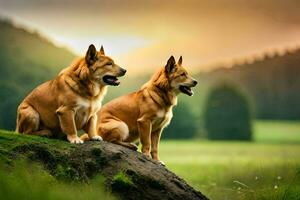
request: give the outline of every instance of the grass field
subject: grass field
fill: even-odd
[[[160,146],[160,154],[161,158],[166,164],[168,168],[184,179],[194,187],[202,192],[212,200],[278,200],[285,199],[300,200],[300,122],[280,121],[256,121],[254,124],[254,142],[216,142],[204,140],[161,141]],[[81,185],[61,183],[56,180],[47,173],[31,166],[17,165],[19,168],[11,173],[7,173],[0,168],[0,197],[11,197],[6,199],[63,199],[115,199],[110,195],[102,191],[102,180],[96,179],[91,185]],[[34,185],[27,183],[34,182]]]
[[[254,140],[258,142],[273,143],[300,143],[300,121],[255,121],[254,126]]]
[[[196,188],[212,199],[217,200],[230,199],[228,200],[241,199],[253,200],[258,199],[300,199],[300,122],[259,121],[254,125],[255,135],[254,133],[255,142],[215,142],[199,140],[193,141],[162,141],[160,147],[160,152],[161,158],[167,165],[167,167],[185,179],[189,183]]]

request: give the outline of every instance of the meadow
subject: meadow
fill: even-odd
[[[254,124],[254,142],[240,142],[218,141],[216,142],[204,140],[185,140],[161,141],[160,150],[161,159],[167,164],[167,168],[173,171],[210,198],[215,200],[234,199],[240,200],[271,199],[300,199],[300,121],[256,121]]]
[[[210,141],[202,139],[186,140],[162,140],[160,146],[160,158],[166,163],[166,167],[184,179],[191,185],[203,193],[212,200],[279,200],[283,199],[300,200],[300,121],[255,121],[254,126],[254,142],[224,141]],[[20,162],[16,164],[16,168],[8,173],[6,169],[2,167],[0,161],[0,196],[10,199],[67,199],[117,199],[103,190],[103,179],[98,177],[88,185],[84,184],[62,182],[55,179],[39,166]]]

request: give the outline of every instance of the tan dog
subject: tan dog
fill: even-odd
[[[18,107],[16,131],[20,133],[52,137],[59,137],[64,134],[67,135],[67,139],[72,143],[80,143],[84,142],[77,136],[77,130],[82,129],[87,132],[88,136],[91,140],[99,140],[103,139],[97,133],[96,127],[97,119],[97,113],[100,109],[102,100],[106,92],[107,85],[120,85],[117,77],[122,76],[126,73],[126,70],[116,65],[112,59],[105,55],[103,46],[98,53],[94,45],[90,45],[85,56],[77,60],[75,63],[61,71],[59,75],[54,79],[42,84],[33,90],[23,101]]]
[[[154,160],[159,161],[158,152],[158,146],[163,128],[169,124],[172,117],[172,108],[177,102],[177,95],[181,92],[191,96],[194,94],[190,88],[196,86],[197,82],[189,75],[182,65],[182,56],[179,60],[177,65],[173,56],[171,56],[168,61],[165,67],[163,67],[138,91],[115,99],[103,106],[102,108],[98,113],[98,134],[105,140],[136,150],[138,148],[132,142],[139,138],[142,145],[142,151],[145,155],[150,156],[150,152]],[[83,135],[81,139],[88,139],[87,135]]]

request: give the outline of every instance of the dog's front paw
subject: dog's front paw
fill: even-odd
[[[151,154],[147,152],[142,152],[143,155],[150,159],[151,159]]]
[[[97,135],[90,138],[90,139],[94,141],[103,141],[103,138],[101,136]]]
[[[156,162],[160,163],[158,164],[164,166],[165,166],[165,163],[162,161],[160,160]]]
[[[165,163],[162,161],[157,159],[153,159],[156,161],[154,162],[158,162],[156,163],[163,166],[165,166]]]
[[[67,138],[70,143],[77,144],[82,144],[83,142],[80,138],[76,136],[77,137],[72,137],[68,136]]]

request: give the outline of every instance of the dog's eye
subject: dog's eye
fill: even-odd
[[[180,75],[182,76],[186,76],[186,73],[185,72]]]
[[[111,62],[109,62],[105,65],[113,65],[113,63]]]

